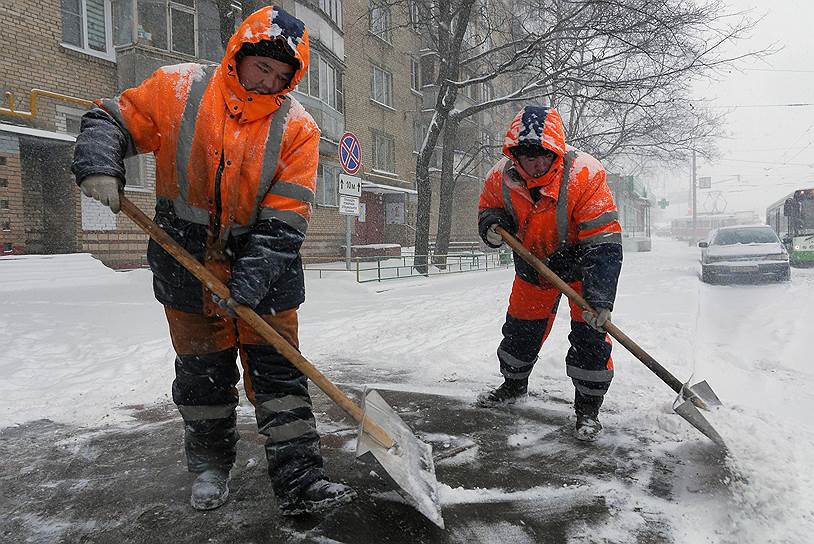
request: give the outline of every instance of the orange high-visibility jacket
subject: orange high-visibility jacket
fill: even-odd
[[[510,219],[517,236],[534,255],[544,260],[567,281],[583,281],[584,297],[596,307],[612,308],[622,259],[621,244],[621,228],[614,199],[605,179],[606,173],[600,162],[590,155],[566,145],[562,120],[555,108],[527,106],[517,114],[505,136],[503,148],[504,157],[489,172],[480,196],[479,219],[481,234],[501,217]],[[538,145],[555,153],[556,157],[547,173],[538,178],[531,178],[515,160],[510,149],[521,144]],[[547,285],[520,256],[514,255],[518,276],[531,283]]]
[[[295,88],[308,66],[309,52],[307,31],[302,27],[298,35],[289,34],[288,41],[301,65],[286,89],[274,96],[247,92],[238,81],[235,56],[243,44],[278,37],[282,30],[275,20],[281,18],[278,8],[268,7],[253,13],[230,40],[220,65],[183,64],[161,68],[139,86],[123,92],[117,99],[100,101],[100,105],[126,128],[132,137],[136,153],[154,152],[156,159],[156,195],[172,201],[179,217],[197,223],[209,223],[209,215],[215,212],[216,178],[220,178],[220,224],[223,235],[250,226],[257,218],[276,217],[305,232],[310,215],[315,187],[320,132],[317,125],[296,99],[286,95]]]
[[[73,169],[78,181],[92,174],[110,174],[124,180],[123,156],[152,152],[155,157],[157,210],[169,210],[172,216],[208,232],[210,249],[215,245],[232,257],[232,276],[241,274],[241,251],[252,244],[235,241],[264,221],[280,221],[304,237],[310,219],[315,190],[320,131],[313,119],[290,93],[307,71],[309,59],[308,33],[301,21],[277,7],[267,6],[250,15],[231,38],[220,65],[184,64],[160,68],[139,86],[126,90],[117,98],[97,101],[103,112],[91,112],[78,139]],[[239,83],[235,56],[244,44],[265,40],[281,40],[300,63],[287,88],[277,94],[265,95],[249,92]],[[267,264],[269,277],[248,278],[241,302],[255,305],[271,291],[281,290],[273,283],[290,268],[291,262]],[[201,302],[192,303],[187,296],[182,303],[170,292],[191,282],[163,278],[156,272],[156,294],[161,302],[186,311],[200,311]],[[103,114],[113,119],[123,136],[122,153],[107,152],[102,138],[93,138]],[[299,245],[295,240],[282,249],[269,247],[268,254],[292,253],[299,259]],[[305,295],[286,297],[277,292],[276,296],[290,307],[300,303]],[[207,260],[206,264],[226,280],[229,274]],[[261,251],[253,255],[256,264],[267,257]],[[284,289],[301,289],[301,278]],[[263,271],[256,266],[250,272],[258,276]]]

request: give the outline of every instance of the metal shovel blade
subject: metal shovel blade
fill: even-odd
[[[366,390],[363,405],[365,419],[370,419],[391,435],[397,444],[388,450],[364,431],[364,419],[360,425],[356,452],[357,458],[365,462],[377,461],[405,500],[440,528],[444,529],[444,522],[441,512],[439,493],[431,447],[417,438],[409,428],[380,395],[376,390]]]
[[[722,406],[721,402],[704,380],[692,386],[685,385],[673,404],[673,410],[720,447],[727,448],[723,439],[702,414],[699,408],[709,410],[709,408]]]

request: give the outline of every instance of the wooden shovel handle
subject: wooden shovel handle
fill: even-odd
[[[332,400],[358,423],[363,424],[365,430],[370,436],[388,450],[396,444],[393,438],[377,424],[364,416],[364,411],[346,395],[267,323],[250,307],[238,304],[234,309],[238,316],[247,323],[281,354],[319,387]],[[123,195],[120,196],[121,211],[132,220],[177,260],[212,292],[225,301],[230,297],[230,291],[225,285],[163,230],[144,214],[139,208]]]
[[[500,226],[496,226],[495,231],[502,236],[506,243],[542,276],[545,280],[563,293],[574,303],[582,309],[597,314],[597,313],[579,294],[560,278],[538,258],[531,253],[520,241]],[[606,331],[678,394],[681,394],[683,384],[643,349],[625,334],[609,320],[602,326]]]

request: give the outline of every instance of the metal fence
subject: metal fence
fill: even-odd
[[[352,271],[355,272],[356,281],[361,283],[399,279],[422,276],[426,277],[431,276],[504,268],[510,267],[513,263],[511,251],[504,250],[499,252],[489,252],[475,251],[464,253],[454,253],[446,255],[428,255],[428,265],[415,265],[416,255],[359,257],[352,259]],[[305,265],[306,270],[318,273],[320,278],[330,272],[345,272],[347,268],[329,265]]]

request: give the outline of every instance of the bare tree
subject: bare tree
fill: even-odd
[[[518,5],[502,4],[470,13],[475,40],[462,41],[459,56],[457,66],[446,65],[447,73],[459,75],[455,80],[443,81],[439,72],[437,86],[446,85],[446,97],[467,91],[468,87],[493,82],[502,93],[460,108],[436,109],[434,117],[443,121],[436,129],[443,130],[438,232],[436,238],[436,253],[446,254],[450,235],[453,197],[456,179],[454,153],[458,140],[457,132],[463,120],[495,108],[506,108],[516,102],[543,101],[561,109],[569,142],[617,165],[626,161],[677,161],[691,148],[703,148],[707,154],[714,153],[713,138],[719,134],[722,119],[692,105],[689,84],[756,52],[728,56],[721,52],[724,46],[741,38],[754,24],[742,14],[728,14],[719,0],[704,3],[673,0],[534,0]],[[429,230],[429,214],[419,210],[418,222],[426,221],[425,229],[416,231],[417,254],[425,242],[419,238]],[[417,177],[422,173],[421,165],[417,164]],[[467,69],[470,77],[459,77]],[[419,184],[419,203],[423,189]]]

